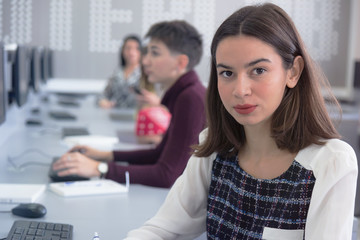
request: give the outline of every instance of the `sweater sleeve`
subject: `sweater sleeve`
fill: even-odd
[[[358,169],[356,157],[352,148],[347,144],[339,140],[332,140],[318,152],[312,158],[317,160],[312,162],[312,166],[316,180],[309,209],[305,231],[305,239],[311,240],[324,239],[331,240],[342,239],[350,240],[352,235],[352,229],[354,217],[354,211],[356,187]]]
[[[184,172],[176,181],[174,185],[171,189],[164,203],[155,216],[148,221],[140,228],[129,232],[127,236],[126,240],[146,239],[156,240],[154,239],[193,239],[206,231],[206,223],[207,201],[208,192],[211,179],[211,173],[212,163],[216,155],[214,154],[206,158],[198,158],[194,156],[191,157]]]
[[[114,152],[116,161],[125,161],[130,164],[127,166],[123,166],[113,163],[109,163],[109,171],[106,177],[119,182],[125,182],[124,172],[128,171],[130,175],[130,182],[135,183],[159,187],[171,187],[177,178],[183,171],[191,154],[191,145],[196,144],[198,135],[204,126],[205,118],[203,99],[200,99],[200,96],[192,94],[192,92],[181,93],[176,101],[172,114],[172,118],[168,130],[159,146],[155,149],[129,152]]]

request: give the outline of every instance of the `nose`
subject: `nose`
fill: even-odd
[[[242,75],[238,75],[234,85],[233,95],[236,97],[242,98],[243,97],[250,96],[252,92],[251,87],[251,80],[247,78],[248,77]]]

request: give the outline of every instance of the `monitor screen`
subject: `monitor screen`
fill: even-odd
[[[53,72],[53,50],[49,49],[48,50],[47,56],[48,60],[48,76],[49,78],[53,78],[54,77]]]
[[[23,45],[18,45],[15,53],[15,57],[14,62],[12,66],[12,88],[10,96],[11,100],[9,101],[15,100],[19,107],[26,103],[29,89],[30,73],[30,53],[27,47]]]
[[[31,51],[31,70],[30,87],[36,92],[38,92],[40,88],[42,76],[41,73],[41,60],[42,48],[40,47],[33,47]]]
[[[6,53],[4,45],[1,42],[0,44],[0,124],[4,122],[6,117],[6,101],[7,99],[6,94],[7,92],[5,86],[5,77],[6,61],[6,57],[5,53]]]
[[[47,48],[44,48],[41,55],[41,65],[42,79],[45,84],[47,82],[49,78],[53,77],[52,68],[52,53],[51,49]]]

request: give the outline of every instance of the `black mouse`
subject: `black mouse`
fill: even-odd
[[[38,218],[43,217],[46,213],[47,212],[46,207],[39,203],[24,203],[15,207],[11,210],[13,214],[19,216],[29,218]]]
[[[33,114],[37,114],[40,113],[40,108],[32,108],[31,111]]]
[[[35,119],[29,119],[27,120],[26,120],[25,124],[31,126],[37,125],[38,126],[42,125],[42,121]]]

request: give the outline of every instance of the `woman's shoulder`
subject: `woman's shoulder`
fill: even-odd
[[[118,67],[114,69],[112,75],[113,76],[123,75],[124,71],[125,70],[121,67]]]
[[[353,149],[349,144],[344,141],[337,139],[330,139],[325,141],[324,145],[317,145],[313,144],[301,150],[296,157],[296,161],[297,161],[306,168],[314,171],[315,176],[317,172],[324,170],[327,171],[334,170],[334,172],[350,171],[353,169],[357,169],[357,160],[356,155]]]
[[[122,78],[123,78],[123,69],[121,68],[118,68],[114,69],[114,70],[108,79],[109,82],[115,82]]]
[[[208,133],[208,128],[206,128],[202,130],[199,135],[199,141],[200,143],[204,141],[205,141],[206,137],[207,139]]]
[[[329,149],[331,151],[335,153],[336,152],[342,152],[342,151],[355,153],[352,147],[346,142],[342,140],[338,139],[330,139],[326,141],[325,147]]]
[[[305,155],[312,154],[310,155],[317,154],[335,154],[342,153],[351,155],[355,155],[355,153],[353,149],[349,144],[342,140],[338,139],[329,139],[323,141],[324,143],[323,145],[319,145],[313,144],[301,150],[300,153],[304,153]]]

